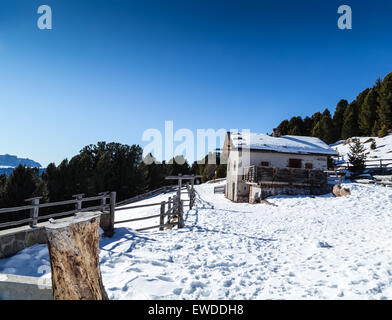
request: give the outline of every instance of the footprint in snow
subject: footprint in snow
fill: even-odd
[[[157,276],[157,278],[163,281],[172,282],[174,281],[171,277],[161,276]]]
[[[331,248],[334,246],[329,245],[327,242],[319,241],[318,246],[320,248]]]

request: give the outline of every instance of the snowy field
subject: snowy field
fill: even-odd
[[[100,261],[104,284],[111,299],[392,299],[392,189],[374,185],[347,184],[353,193],[350,197],[336,198],[330,195],[322,196],[281,196],[269,198],[269,202],[278,205],[258,204],[254,205],[232,203],[221,194],[213,195],[213,187],[218,184],[206,184],[195,187],[201,197],[197,202],[197,208],[185,214],[185,229],[137,233],[132,231],[127,224],[116,225],[116,235],[110,239],[101,239]],[[45,245],[35,245],[10,258],[0,260],[0,273],[41,276],[42,269],[49,268],[48,253]],[[165,199],[160,196],[144,201],[159,202]],[[139,211],[137,215],[152,213]]]

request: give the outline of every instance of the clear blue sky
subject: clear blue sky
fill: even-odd
[[[174,129],[247,128],[257,132],[270,132],[281,120],[296,115],[309,115],[327,107],[333,110],[341,97],[352,101],[360,91],[372,85],[376,79],[392,71],[392,2],[388,0],[359,1],[311,0],[307,1],[149,0],[126,1],[112,0],[77,1],[73,0],[2,0],[0,6],[0,154],[8,153],[31,158],[45,165],[53,161],[57,163],[76,154],[84,146],[101,140],[143,145],[140,137],[146,128],[163,129],[165,120],[174,120]],[[337,8],[343,4],[351,5],[353,12],[353,29],[342,31],[337,28]],[[39,30],[36,24],[39,16],[36,12],[40,4],[51,5],[53,12],[53,30]]]

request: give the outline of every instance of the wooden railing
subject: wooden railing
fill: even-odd
[[[149,207],[160,206],[160,213],[152,215],[117,221],[114,222],[114,224],[142,221],[157,218],[159,217],[160,219],[159,225],[155,225],[141,228],[134,230],[137,231],[142,231],[159,228],[159,230],[163,230],[168,227],[178,226],[178,228],[183,228],[185,224],[183,214],[184,216],[184,203],[189,201],[189,208],[192,209],[195,203],[195,190],[188,185],[187,183],[186,187],[180,189],[177,193],[178,194],[168,198],[168,201],[164,201],[156,203],[145,204],[141,205],[127,206],[116,207],[115,212],[121,211]],[[184,193],[188,194],[189,198],[190,199],[182,200],[179,194]],[[187,190],[186,192],[182,192],[181,190]],[[165,217],[167,217],[167,221],[165,223]]]
[[[252,166],[244,168],[243,180],[247,182],[252,183],[271,185],[276,185],[280,186],[287,185],[300,186],[304,187],[311,186],[321,186],[327,184],[327,174],[322,170],[316,170],[296,168],[283,168],[271,167]]]
[[[385,169],[391,167],[392,169],[392,159],[366,159],[365,162],[365,168],[370,169]],[[346,162],[338,163],[334,166],[338,169],[346,169],[348,170],[350,166],[350,164],[347,160]]]
[[[84,194],[80,194],[72,196],[76,199],[49,203],[40,203],[41,196],[24,200],[31,203],[29,205],[17,207],[0,209],[0,214],[19,212],[29,210],[30,212],[30,217],[26,219],[22,219],[3,223],[0,223],[0,228],[16,226],[29,223],[30,227],[34,227],[37,226],[38,222],[42,220],[47,220],[51,218],[68,216],[79,212],[94,211],[106,211],[111,214],[114,213],[114,205],[116,196],[116,192],[105,192],[96,196],[83,198]],[[44,215],[39,215],[41,208],[51,208],[61,206],[69,205],[74,204],[76,209],[72,210],[57,213]],[[100,205],[87,207],[83,208],[83,202],[100,201]],[[110,204],[105,203],[107,199],[111,199]]]
[[[24,224],[29,223],[30,227],[36,227],[39,221],[68,216],[81,212],[94,211],[100,211],[105,215],[101,220],[105,233],[112,234],[114,226],[114,224],[151,219],[159,217],[161,221],[159,225],[138,229],[135,231],[141,231],[156,228],[162,230],[166,227],[177,225],[179,229],[184,227],[184,222],[183,215],[185,202],[191,210],[195,203],[195,190],[187,182],[186,186],[181,188],[176,195],[163,202],[149,204],[129,206],[123,206],[138,201],[160,192],[167,192],[175,190],[176,186],[164,187],[152,191],[140,196],[116,203],[116,192],[105,192],[93,197],[86,197],[85,199],[83,194],[73,195],[76,199],[49,203],[40,203],[41,196],[25,200],[31,203],[29,205],[17,207],[0,209],[0,215],[8,213],[19,212],[29,210],[29,218],[0,223],[0,228],[5,228],[18,226]],[[160,206],[160,214],[119,221],[115,221],[115,212],[126,210],[154,206]],[[47,208],[70,205],[74,204],[76,209],[54,213],[46,214],[40,216],[40,209]],[[87,207],[83,208],[83,202],[100,201],[99,205]],[[185,190],[188,195],[189,199],[181,200],[181,190]],[[111,200],[107,204],[107,199]],[[167,216],[167,222],[164,221]]]
[[[167,193],[175,190],[176,188],[176,186],[163,186],[161,187],[148,192],[141,194],[125,200],[123,200],[117,203],[116,206],[118,206],[125,205],[144,200],[152,196],[159,195],[157,194]]]

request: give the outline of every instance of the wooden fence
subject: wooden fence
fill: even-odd
[[[176,190],[176,186],[164,186],[154,190],[144,193],[122,201],[116,203],[116,206],[126,205],[132,203],[144,200],[152,196],[158,195],[163,193],[167,193]]]
[[[392,159],[366,159],[365,162],[365,168],[368,169],[379,169],[383,170],[387,169],[392,168]],[[350,163],[346,161],[346,162],[337,163],[335,166],[338,169],[344,169],[348,170],[350,167]]]
[[[114,212],[116,200],[116,192],[104,192],[97,196],[83,198],[84,194],[73,195],[75,199],[49,203],[40,203],[41,196],[24,200],[31,203],[29,205],[17,207],[0,209],[0,214],[20,212],[22,211],[29,210],[30,214],[29,218],[6,222],[4,223],[0,223],[0,228],[16,226],[29,223],[30,227],[35,227],[39,221],[55,218],[69,216],[78,212],[97,211],[105,212],[110,215],[114,215]],[[76,209],[52,214],[43,215],[39,215],[41,208],[51,208],[61,206],[69,205],[74,204]],[[83,208],[83,203],[90,202],[93,201],[100,201],[100,205],[87,207]],[[110,202],[108,205],[105,201],[110,198]]]
[[[159,228],[159,230],[164,230],[165,228],[177,226],[180,228],[184,228],[184,203],[189,201],[189,208],[192,209],[195,203],[195,189],[187,184],[186,187],[179,189],[176,196],[170,197],[166,201],[155,203],[140,205],[120,207],[116,207],[115,212],[126,210],[148,207],[160,206],[160,213],[158,214],[135,218],[125,220],[115,221],[114,224],[140,221],[152,219],[160,217],[159,225],[155,225],[136,229],[136,231],[143,231],[151,229]],[[180,194],[183,193],[188,194],[189,199],[185,200],[181,200]],[[181,190],[186,190],[186,192],[182,192]],[[167,220],[165,223],[165,218]]]
[[[116,192],[105,192],[93,197],[86,197],[85,199],[83,194],[73,195],[75,199],[50,203],[40,203],[41,196],[25,200],[31,204],[24,206],[0,209],[0,214],[13,213],[29,210],[29,218],[25,218],[14,221],[0,223],[0,228],[9,228],[29,223],[29,227],[36,227],[39,221],[68,216],[81,212],[94,211],[101,211],[103,215],[101,219],[101,228],[110,236],[113,232],[114,224],[144,220],[160,217],[160,224],[158,225],[135,230],[140,231],[156,228],[162,230],[166,227],[177,225],[179,229],[185,226],[183,217],[184,209],[184,203],[187,202],[190,209],[192,209],[195,203],[195,191],[192,183],[192,188],[187,182],[186,186],[179,189],[175,186],[166,186],[132,198],[116,203]],[[153,215],[120,221],[115,221],[115,212],[126,210],[154,206],[160,206],[160,213],[157,215]],[[141,205],[128,206],[124,207],[124,205],[145,199],[156,194],[169,192],[174,190],[178,191],[176,195],[163,202]],[[60,206],[72,205],[73,203],[76,209],[55,213],[40,215],[40,209],[47,208],[52,208]],[[83,202],[99,201],[100,205],[83,207]],[[181,193],[187,193],[190,199],[181,200]],[[167,222],[164,221],[167,216]],[[109,203],[106,202],[109,198]]]

